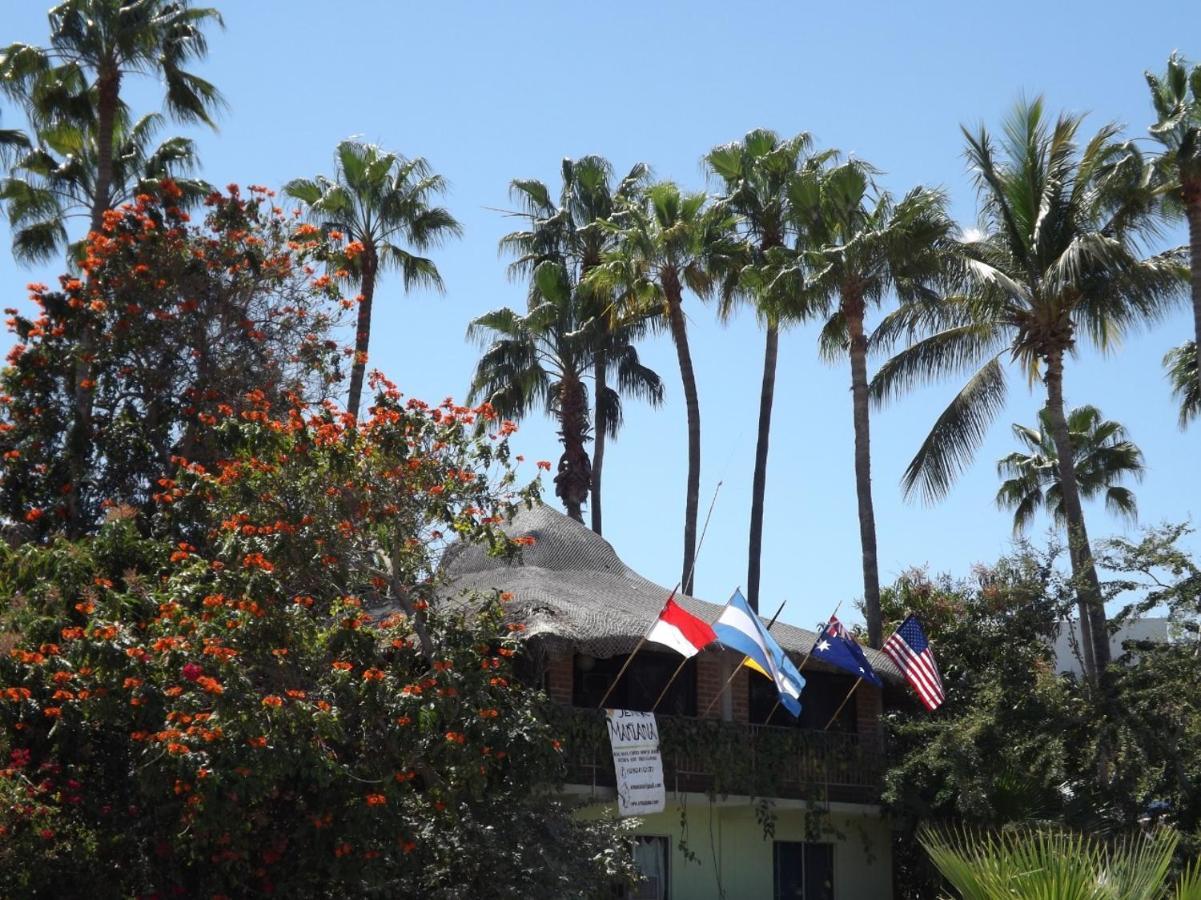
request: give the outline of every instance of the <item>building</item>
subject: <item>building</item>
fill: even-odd
[[[793,900],[856,900],[891,897],[891,834],[878,805],[883,769],[882,694],[903,691],[903,676],[883,654],[867,649],[868,660],[886,682],[885,693],[855,678],[804,659],[817,636],[811,631],[776,622],[770,632],[802,668],[807,681],[799,721],[775,706],[775,686],[740,666],[740,658],[726,650],[706,650],[680,667],[682,657],[649,643],[635,657],[605,706],[648,711],[656,704],[667,794],[666,812],[642,818],[637,854],[647,880],[637,898],[786,898]],[[526,676],[543,684],[562,716],[572,768],[569,790],[585,801],[584,815],[599,815],[615,807],[614,772],[600,701],[670,592],[624,566],[611,545],[579,523],[545,506],[517,514],[507,530],[536,539],[517,564],[491,558],[479,547],[453,547],[444,563],[454,593],[500,589],[513,593],[510,610],[527,628]],[[709,622],[716,620],[722,606],[679,595],[679,605]]]
[[[1110,637],[1110,650],[1112,658],[1116,660],[1127,652],[1126,642],[1150,642],[1165,643],[1170,640],[1169,619],[1160,617],[1145,617],[1127,620]],[[1056,635],[1054,651],[1056,672],[1060,674],[1071,674],[1080,679],[1083,675],[1083,667],[1078,620],[1071,619],[1062,621]]]

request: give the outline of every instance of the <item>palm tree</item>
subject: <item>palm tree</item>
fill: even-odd
[[[937,868],[959,896],[973,900],[1027,900],[1066,897],[1132,900],[1195,900],[1201,896],[1201,866],[1190,864],[1177,878],[1171,875],[1174,852],[1179,842],[1179,834],[1169,829],[1134,835],[1114,842],[1092,836],[1062,831],[1030,829],[983,832],[940,830],[925,826],[920,829],[917,838]]]
[[[39,144],[18,157],[10,167],[10,176],[0,181],[0,201],[4,202],[13,232],[13,253],[16,258],[30,262],[50,260],[68,241],[67,223],[74,217],[90,217],[96,198],[97,150],[94,133],[87,129],[62,124],[38,133]],[[116,143],[112,157],[112,174],[108,202],[115,206],[132,200],[137,194],[155,191],[165,179],[172,179],[181,190],[179,205],[186,206],[196,202],[212,189],[205,181],[181,177],[198,166],[194,143],[185,137],[172,137],[156,146],[151,141],[163,122],[162,117],[152,113],[131,124],[120,117],[113,136]]]
[[[349,258],[347,267],[358,277],[360,288],[354,353],[347,409],[352,416],[358,416],[368,354],[375,287],[379,271],[391,268],[400,270],[406,291],[415,286],[428,286],[442,292],[443,282],[434,262],[403,247],[402,243],[420,251],[461,234],[461,226],[445,208],[431,204],[433,199],[446,191],[446,180],[434,173],[424,157],[410,159],[352,139],[339,142],[335,155],[336,173],[332,179],[320,174],[313,179],[295,179],[284,186],[284,193],[306,204],[310,218],[328,230],[342,230],[350,240],[361,245],[361,252]]]
[[[760,287],[767,282],[753,274],[755,268],[767,265],[769,257],[781,252],[788,246],[790,217],[788,189],[791,178],[812,142],[808,133],[784,140],[771,131],[760,129],[748,133],[744,139],[714,148],[705,157],[706,166],[722,183],[726,194],[718,200],[719,208],[740,218],[739,228],[750,255],[748,284],[752,281]],[[748,552],[747,598],[753,609],[758,609],[766,478],[778,348],[779,311],[776,303],[756,289],[753,293],[760,314],[766,321],[764,363],[760,400]]]
[[[685,595],[693,592],[701,463],[701,427],[698,395],[683,306],[685,287],[701,298],[708,298],[731,271],[730,260],[738,249],[732,239],[733,218],[729,214],[707,208],[705,193],[683,193],[673,182],[660,182],[643,190],[620,207],[616,221],[609,226],[618,236],[618,247],[607,255],[605,263],[592,271],[585,283],[599,288],[606,295],[617,295],[616,308],[625,309],[639,317],[650,315],[666,323],[675,347],[685,396],[688,436],[688,460],[681,583]]]
[[[946,213],[946,198],[939,192],[917,187],[898,202],[872,185],[872,170],[862,162],[852,160],[832,168],[811,166],[797,174],[790,189],[792,215],[800,240],[809,310],[827,316],[820,338],[820,352],[826,359],[849,356],[855,449],[854,460],[861,542],[865,608],[870,646],[878,648],[883,644],[876,534],[871,485],[870,427],[867,359],[876,339],[866,326],[866,314],[895,294],[904,302],[919,303],[929,298],[948,272],[953,255],[952,224]],[[887,319],[881,340],[890,332]]]
[[[1145,73],[1158,120],[1149,133],[1166,148],[1160,160],[1166,191],[1169,198],[1182,207],[1188,225],[1191,267],[1191,289],[1195,332],[1193,341],[1185,346],[1194,353],[1194,376],[1201,389],[1201,65],[1193,66],[1190,72],[1187,62],[1174,52],[1168,60],[1166,72],[1161,78],[1150,72]]]
[[[1080,149],[1075,142],[1082,118],[1065,114],[1049,124],[1040,99],[1020,102],[1005,124],[999,150],[988,130],[964,131],[981,198],[983,235],[962,244],[967,293],[936,304],[910,304],[914,320],[930,332],[883,364],[871,387],[877,401],[950,370],[972,372],[967,383],[941,415],[906,470],[903,483],[907,495],[919,489],[930,501],[943,496],[981,443],[988,425],[1004,406],[1006,391],[1004,355],[1018,363],[1030,381],[1041,380],[1046,392],[1046,422],[1055,446],[1085,644],[1085,664],[1094,682],[1110,660],[1103,598],[1084,521],[1073,445],[1064,408],[1063,388],[1064,366],[1082,334],[1104,350],[1128,328],[1157,319],[1182,295],[1187,272],[1177,252],[1143,257],[1142,240],[1154,229],[1155,191],[1149,168],[1131,144],[1116,141],[1117,126],[1105,126]]]
[[[1133,491],[1120,483],[1128,476],[1141,481],[1144,472],[1143,455],[1119,422],[1104,419],[1099,409],[1088,405],[1074,408],[1067,416],[1068,429],[1075,454],[1075,469],[1080,496],[1090,500],[1104,495],[1106,508],[1115,514],[1137,521],[1137,505]],[[1062,487],[1059,480],[1057,451],[1045,411],[1040,412],[1037,429],[1014,423],[1013,432],[1025,449],[1008,454],[997,463],[998,475],[1005,479],[996,497],[999,508],[1014,510],[1014,533],[1019,534],[1028,527],[1038,510],[1046,507],[1057,526],[1066,526]]]
[[[569,272],[563,264],[547,258],[532,269],[530,310],[525,316],[505,307],[472,320],[467,335],[487,345],[473,376],[469,396],[472,402],[489,401],[499,415],[519,421],[538,406],[557,419],[563,450],[554,480],[555,492],[571,517],[582,523],[582,506],[588,500],[592,466],[585,446],[591,430],[586,380],[594,370],[596,350],[593,332],[582,319],[589,314],[578,301]],[[656,404],[662,401],[662,384],[656,373],[641,365],[633,340],[640,334],[641,324],[636,321],[614,328],[606,349],[622,348],[615,358],[618,384]],[[613,422],[620,423],[620,399],[613,388],[604,388],[613,394],[605,402]]]
[[[128,115],[121,94],[124,79],[133,74],[161,76],[165,82],[167,111],[178,121],[212,123],[211,115],[224,104],[216,87],[183,68],[208,54],[204,28],[211,23],[223,24],[218,11],[210,8],[193,8],[188,0],[66,0],[48,11],[51,35],[49,48],[14,43],[0,52],[0,89],[23,104],[36,132],[66,122],[95,133],[95,171],[92,177],[91,231],[100,231],[104,212],[115,204],[113,196],[115,136],[122,117]]]
[[[1173,392],[1180,405],[1178,423],[1182,429],[1201,414],[1201,380],[1198,376],[1198,359],[1192,342],[1188,342],[1184,345],[1170,350],[1165,356],[1163,361]]]
[[[612,216],[615,206],[631,196],[645,181],[649,171],[647,165],[638,162],[614,187],[611,164],[601,156],[591,155],[575,160],[566,157],[561,164],[562,185],[557,205],[551,198],[550,190],[539,180],[518,180],[512,184],[513,195],[522,201],[523,210],[513,214],[527,220],[527,228],[504,236],[500,248],[516,257],[509,270],[512,277],[527,277],[538,263],[551,258],[566,267],[580,303],[586,305],[590,312],[581,319],[588,322],[596,345],[592,373],[596,388],[593,395],[594,446],[590,498],[591,529],[600,535],[603,531],[602,478],[606,439],[617,435],[619,423],[607,405],[618,394],[606,389],[614,363],[624,351],[621,345],[608,346],[611,331],[618,329],[619,314],[614,309],[611,296],[602,290],[582,288],[584,279],[612,248],[615,238],[612,230],[601,226]]]

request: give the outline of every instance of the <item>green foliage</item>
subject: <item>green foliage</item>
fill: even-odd
[[[1108,602],[1124,604],[1114,623],[1152,609],[1168,611],[1176,641],[1129,643],[1107,674],[1107,691],[1096,692],[1053,669],[1053,640],[1072,603],[1073,585],[1057,573],[1058,548],[1040,554],[1027,547],[961,582],[911,571],[883,593],[885,620],[897,624],[908,610],[917,613],[932,636],[948,700],[935,714],[903,707],[887,714],[889,769],[883,799],[902,827],[896,850],[899,897],[929,897],[939,882],[913,847],[912,829],[920,823],[989,828],[1039,824],[1120,837],[1155,823],[1170,826],[1180,834],[1179,857],[1194,858],[1201,843],[1201,766],[1191,749],[1201,737],[1201,692],[1195,676],[1198,620],[1201,615],[1201,576],[1194,561],[1178,545],[1184,526],[1154,529],[1137,541],[1111,541],[1101,546],[1097,564],[1109,576],[1104,590]]]
[[[371,419],[352,428],[332,410],[310,407],[227,418],[213,427],[223,452],[218,464],[182,463],[153,515],[116,508],[93,537],[6,548],[0,556],[0,592],[12,599],[0,619],[11,647],[0,666],[0,893],[11,896],[279,893],[284,896],[597,896],[630,877],[630,858],[613,823],[581,823],[551,790],[563,771],[561,747],[544,714],[545,697],[515,678],[516,628],[507,627],[503,594],[441,601],[437,561],[452,537],[509,555],[518,551],[497,525],[534,492],[516,485],[503,425],[490,410],[402,404],[394,387],[382,382]]]
[[[1165,830],[1111,844],[1084,835],[1058,831],[1007,831],[998,833],[940,832],[925,828],[919,839],[941,872],[964,900],[1040,900],[1046,898],[1089,900],[1152,900],[1191,897],[1193,888],[1186,883],[1175,890],[1168,889],[1168,875],[1178,838],[1175,833]]]

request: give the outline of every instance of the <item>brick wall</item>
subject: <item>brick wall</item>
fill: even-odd
[[[571,705],[573,697],[573,671],[574,659],[571,654],[558,653],[550,655],[547,662],[546,673],[547,682],[546,687],[549,697],[555,702],[566,705]]]
[[[735,664],[734,657],[716,653],[702,652],[697,659],[697,714],[702,717],[716,695],[721,692],[730,676],[730,666]],[[749,699],[746,668],[740,668],[733,681],[708,712],[708,717],[729,719],[746,723],[749,719]]]
[[[855,694],[857,722],[857,730],[864,743],[874,742],[878,748],[883,749],[883,735],[880,719],[882,712],[882,690],[865,682],[860,685]]]

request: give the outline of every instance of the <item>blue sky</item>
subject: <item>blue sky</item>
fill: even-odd
[[[1000,4],[862,2],[857,4],[739,3],[396,2],[293,0],[210,0],[221,5],[228,30],[212,35],[210,58],[198,69],[224,91],[230,105],[217,133],[194,131],[208,180],[271,185],[330,170],[336,141],[354,134],[409,155],[424,155],[452,184],[446,203],[465,226],[465,237],[435,254],[448,292],[404,294],[396,278],[378,289],[371,360],[412,395],[434,400],[464,395],[479,349],[463,340],[467,321],[490,308],[523,303],[523,287],[507,283],[495,242],[512,224],[493,210],[508,207],[507,185],[516,176],[555,182],[563,156],[606,155],[621,172],[640,159],[689,188],[705,187],[699,160],[708,149],[762,126],[787,134],[809,130],[820,144],[860,156],[884,171],[880,183],[897,194],[921,182],[949,190],[954,214],[965,227],[975,222],[976,199],[963,163],[960,123],[996,125],[1018,96],[1044,93],[1050,108],[1090,113],[1091,129],[1115,119],[1141,138],[1152,114],[1141,72],[1160,68],[1173,48],[1201,59],[1201,5],[1183,3],[1023,2]],[[812,326],[782,335],[768,484],[762,599],[766,610],[787,599],[783,619],[803,625],[825,618],[840,600],[847,619],[862,590],[852,459],[849,370],[818,361]],[[897,484],[905,465],[955,388],[949,383],[920,392],[873,416],[873,469],[882,581],[915,564],[960,574],[1008,549],[1011,520],[995,507],[995,460],[1012,448],[1009,422],[1032,422],[1040,403],[1019,375],[1011,383],[1011,403],[970,470],[945,501],[933,507],[902,501]],[[723,484],[697,570],[697,595],[719,602],[744,581],[762,335],[750,314],[722,327],[711,309],[689,298],[689,322],[701,397],[703,441],[702,513],[720,480]],[[1179,433],[1159,359],[1192,332],[1183,309],[1149,333],[1131,335],[1118,355],[1105,359],[1086,349],[1065,377],[1069,404],[1092,403],[1127,425],[1147,456],[1149,471],[1138,491],[1143,523],[1190,520],[1201,514],[1201,427]],[[624,432],[606,455],[605,535],[631,566],[668,587],[679,578],[685,466],[684,411],[673,349],[665,336],[647,342],[643,355],[668,384],[668,402],[660,412],[628,404]],[[6,0],[0,43],[46,41],[45,0]],[[56,271],[23,270],[10,259],[7,233],[0,222],[0,285],[8,305],[21,300],[27,280],[51,280]],[[532,417],[514,439],[529,459],[557,459],[554,427]],[[127,95],[141,112],[159,108],[156,86],[142,82]],[[1091,508],[1092,535],[1121,533],[1124,526]]]

